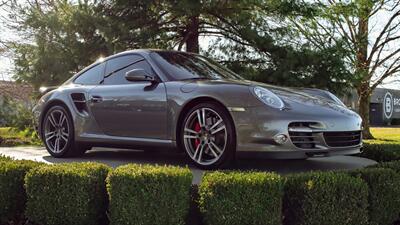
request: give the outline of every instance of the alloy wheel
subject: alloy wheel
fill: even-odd
[[[227,146],[227,131],[225,122],[217,112],[210,108],[199,108],[191,113],[185,123],[183,137],[185,149],[191,158],[196,162],[201,165],[207,166],[212,164],[219,160],[223,154]]]
[[[68,145],[70,133],[70,128],[67,119],[67,115],[61,110],[57,109],[49,113],[46,119],[45,123],[45,127],[44,138],[47,146],[51,152],[56,153],[60,153],[65,150],[66,146]]]

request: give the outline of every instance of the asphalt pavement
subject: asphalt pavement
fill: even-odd
[[[51,157],[43,147],[0,147],[0,154],[18,159],[25,159],[43,162],[51,164],[69,162],[96,162],[103,163],[115,168],[115,167],[129,163],[166,165],[187,166],[191,169],[194,177],[193,183],[196,184],[200,183],[204,171],[192,166],[189,161],[183,153],[168,152],[154,152],[105,148],[96,148],[87,152],[84,156],[77,158],[69,158],[61,159]],[[247,157],[238,158],[235,164],[230,169],[234,170],[249,171],[251,170],[276,172],[280,174],[284,174],[304,172],[315,170],[325,171],[332,170],[349,170],[361,168],[377,163],[369,159],[353,156],[338,156],[319,158],[312,158],[304,160],[277,160],[257,158],[247,154]]]

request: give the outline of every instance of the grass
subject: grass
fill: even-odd
[[[18,131],[9,127],[0,127],[0,147],[4,147],[23,146],[30,146],[35,145],[33,146],[41,145],[41,143],[38,139],[33,136],[32,136],[30,132],[20,131]]]
[[[0,137],[7,138],[22,138],[20,132],[16,131],[13,129],[9,127],[0,127]]]
[[[375,141],[397,142],[400,142],[400,128],[393,128],[389,127],[385,128],[380,127],[378,128],[371,128],[371,132],[375,138],[376,139]]]

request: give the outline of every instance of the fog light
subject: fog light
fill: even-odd
[[[288,139],[288,138],[287,136],[283,134],[278,134],[280,135],[277,135],[273,138],[276,143],[280,144],[284,144]]]

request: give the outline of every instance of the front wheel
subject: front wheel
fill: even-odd
[[[199,167],[205,169],[213,169],[222,167],[228,165],[233,160],[236,149],[235,130],[228,113],[226,109],[218,104],[212,103],[201,103],[194,107],[186,114],[181,133],[181,145],[194,164]]]
[[[71,116],[64,107],[60,106],[52,106],[47,112],[43,120],[42,128],[43,140],[46,148],[49,153],[54,157],[60,158],[63,157],[75,156],[83,154],[85,151],[83,146],[79,146],[75,143],[74,138],[74,128]]]

